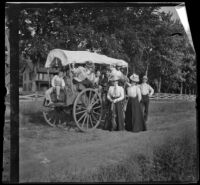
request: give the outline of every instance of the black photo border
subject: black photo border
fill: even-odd
[[[194,5],[194,3],[184,1],[168,2],[141,2],[143,1],[137,2],[103,2],[85,2],[77,1],[66,3],[68,2],[63,2],[59,3],[48,1],[44,3],[40,2],[34,2],[30,3],[22,2],[18,3],[16,2],[8,2],[4,4],[8,9],[10,36],[10,102],[11,106],[10,129],[10,137],[11,141],[10,154],[10,183],[19,183],[19,122],[19,64],[19,48],[18,27],[19,29],[18,21],[18,17],[21,10],[27,8],[48,8],[58,6],[74,6],[134,6],[150,6],[148,5],[155,6],[174,6],[178,5],[182,2],[185,2],[187,13],[194,45],[196,52],[197,68],[198,69],[198,55],[199,43],[198,41],[200,32],[198,27],[198,4]],[[197,84],[197,96],[196,100],[197,120],[197,151],[199,151],[199,147],[198,116],[199,103],[198,88]],[[198,70],[197,71],[197,81],[198,83],[199,74]],[[198,165],[199,163],[199,152],[198,154]],[[196,6],[197,10],[196,11],[194,6]],[[199,168],[197,172],[199,173]],[[197,176],[199,179],[199,174]]]

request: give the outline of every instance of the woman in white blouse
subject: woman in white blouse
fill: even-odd
[[[106,120],[106,129],[111,130],[115,130],[119,131],[120,130],[124,130],[124,121],[123,110],[123,106],[122,102],[124,99],[124,91],[123,87],[119,86],[118,83],[119,78],[116,76],[114,76],[109,80],[114,84],[110,86],[107,95],[107,99],[108,99],[110,103],[109,104],[109,108],[108,117]]]
[[[139,82],[139,78],[138,75],[134,74],[130,76],[131,84],[127,83],[128,84],[127,93],[128,97],[128,101],[125,114],[125,128],[126,130],[135,132],[144,131],[146,130],[146,126],[144,121],[142,109],[140,102],[142,97],[141,94],[140,88],[137,86],[137,82]]]

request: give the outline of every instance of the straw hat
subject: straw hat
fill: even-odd
[[[138,75],[134,73],[134,75],[133,73],[130,77],[130,80],[134,82],[139,82],[139,76]]]
[[[143,75],[143,79],[149,80],[147,79],[149,78],[145,75],[144,77]]]

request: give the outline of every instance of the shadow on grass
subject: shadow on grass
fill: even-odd
[[[23,115],[26,117],[28,117],[29,123],[40,125],[47,125],[47,123],[46,123],[44,118],[42,112],[38,112],[34,113],[27,113]]]
[[[50,127],[49,126],[48,124],[45,120],[42,112],[37,112],[33,113],[27,113],[23,115],[28,118],[28,122],[35,125],[41,125]],[[71,122],[73,119],[71,114],[66,114],[66,119],[67,123]]]

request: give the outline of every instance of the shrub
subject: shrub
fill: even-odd
[[[174,139],[167,139],[165,144],[161,145],[161,146],[154,149],[153,162],[153,167],[152,171],[154,181],[176,181],[180,182],[187,181],[193,181],[197,180],[196,172],[197,170],[197,166],[196,164],[197,160],[195,143],[192,141],[191,136],[186,135],[180,138]]]

